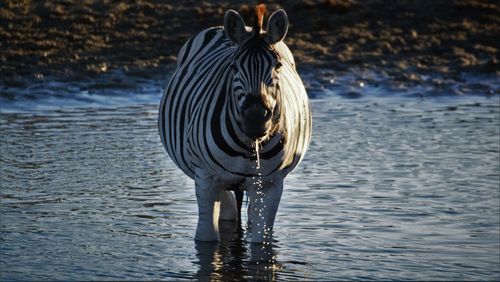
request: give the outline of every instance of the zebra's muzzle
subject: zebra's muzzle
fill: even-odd
[[[271,127],[272,123],[272,115],[273,111],[264,105],[265,104],[257,99],[250,99],[245,102],[242,118],[243,131],[249,138],[253,139],[257,139],[265,136]]]
[[[246,127],[244,123],[243,128],[245,134],[248,137],[253,140],[256,140],[263,137],[267,134],[268,130],[268,127],[254,124],[246,125]]]

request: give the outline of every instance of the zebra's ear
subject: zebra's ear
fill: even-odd
[[[229,39],[235,43],[241,43],[246,37],[246,30],[245,23],[242,17],[234,10],[231,9],[226,12],[224,19],[224,30],[226,35]]]
[[[266,29],[268,40],[273,44],[274,44],[284,39],[287,33],[289,23],[287,15],[285,11],[280,9],[272,13],[272,14],[269,18],[267,25],[267,31]]]

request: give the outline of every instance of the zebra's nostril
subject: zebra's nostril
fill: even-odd
[[[262,116],[265,117],[263,118],[267,120],[267,118],[269,111],[267,109],[263,109],[261,113],[262,113]]]
[[[253,106],[253,107],[245,109],[244,111],[244,115],[248,118],[256,120],[260,120],[265,121],[269,120],[271,117],[271,111],[261,106]]]
[[[266,109],[265,112],[265,119],[266,121],[270,119],[271,119],[272,115],[272,111],[268,109]]]

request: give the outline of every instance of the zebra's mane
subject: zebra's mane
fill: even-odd
[[[266,6],[264,4],[260,4],[256,6],[256,12],[254,26],[253,31],[254,29],[254,36],[255,38],[260,37],[261,31],[262,31],[263,21],[266,10]]]

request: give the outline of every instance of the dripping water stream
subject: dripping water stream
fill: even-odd
[[[260,174],[260,141],[258,140],[256,140],[254,144],[255,148],[256,160],[256,169],[258,174]]]
[[[255,206],[254,211],[256,216],[257,224],[257,228],[261,228],[260,224],[264,224],[262,231],[258,232],[264,232],[264,243],[262,246],[262,250],[265,254],[266,245],[270,244],[269,240],[271,235],[270,234],[270,228],[265,225],[265,219],[264,217],[266,206],[264,203],[264,189],[262,177],[260,157],[261,143],[259,140],[255,140],[254,146],[256,157],[256,175],[253,180],[253,184],[255,185],[256,192],[256,196],[254,200],[253,199]],[[261,261],[267,261],[267,259],[261,258],[255,262],[257,264]]]

